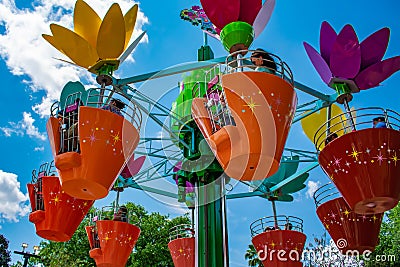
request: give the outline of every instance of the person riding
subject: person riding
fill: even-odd
[[[274,60],[269,53],[264,50],[260,48],[258,48],[253,52],[251,56],[251,60],[253,64],[257,66],[255,70],[258,71],[265,72],[273,74],[275,74],[277,70],[277,66]]]
[[[103,106],[102,108],[103,110],[107,110],[121,116],[123,116],[122,112],[121,111],[125,106],[125,102],[124,104],[121,100],[114,98],[112,98],[109,104]]]
[[[373,128],[387,128],[385,118],[383,117],[377,117],[373,119]]]
[[[116,214],[114,214],[114,216],[113,220],[116,221],[120,221],[127,222],[127,211],[128,213],[126,206],[120,206]]]

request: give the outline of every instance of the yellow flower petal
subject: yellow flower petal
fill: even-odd
[[[56,38],[54,38],[54,36],[43,34],[42,33],[42,37],[54,47],[62,53],[65,54],[65,53],[62,49],[62,44],[58,43]]]
[[[101,19],[98,15],[87,3],[82,0],[77,0],[74,11],[74,31],[85,39],[94,47],[96,47],[97,37],[98,32],[101,24]]]
[[[122,12],[118,4],[114,3],[108,11],[103,20],[100,27],[98,35],[96,48],[98,54],[101,59],[115,59],[119,57],[122,53],[124,49],[125,41],[125,23]]]
[[[134,29],[135,23],[137,18],[138,6],[136,3],[125,15],[124,17],[126,34],[125,36],[125,40],[124,51],[127,47]]]
[[[86,40],[76,33],[68,29],[56,24],[51,24],[50,28],[53,34],[53,38],[55,39],[55,44],[61,44],[61,48],[65,55],[69,57],[76,64],[85,68],[89,67],[97,62],[98,58],[96,51]]]
[[[304,132],[309,139],[314,143],[314,136],[317,131],[327,120],[327,108],[323,108],[325,109],[321,109],[319,113],[317,112],[309,116],[308,116],[301,120],[301,124]],[[344,120],[346,119],[339,117],[331,120],[331,125],[330,132],[337,132],[338,136],[340,136],[343,134],[343,130],[339,130],[344,126],[340,123],[342,118]],[[319,138],[318,143],[322,143],[320,150],[325,146],[324,141],[326,137],[326,123],[323,128],[319,132],[318,136],[323,133],[323,135]],[[331,118],[335,117],[343,112],[339,106],[333,104],[331,110]]]

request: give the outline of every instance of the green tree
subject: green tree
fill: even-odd
[[[248,265],[251,267],[263,267],[262,261],[259,259],[256,248],[255,249],[254,245],[250,244],[245,254],[245,259],[248,260]]]
[[[10,266],[8,264],[11,260],[10,251],[8,250],[8,246],[9,242],[1,233],[0,236],[0,267],[6,267]]]
[[[169,229],[176,225],[190,223],[188,216],[183,216],[171,219],[168,216],[157,213],[148,213],[142,206],[127,202],[126,206],[130,214],[135,214],[135,216],[130,216],[130,222],[138,225],[141,230],[140,236],[136,244],[135,248],[128,261],[127,267],[146,266],[174,266],[168,249],[169,235]],[[94,260],[89,257],[89,252],[90,248],[88,239],[86,233],[85,228],[89,223],[89,219],[85,218],[80,225],[70,241],[66,242],[61,242],[43,241],[40,245],[41,249],[39,254],[41,258],[40,262],[47,267],[59,266],[82,267],[90,267],[95,266]],[[97,210],[93,209],[89,212],[92,214]]]
[[[400,205],[385,213],[385,218],[382,223],[379,238],[379,244],[376,248],[374,252],[368,257],[370,260],[365,260],[366,266],[371,267],[378,267],[382,266],[383,267],[400,266]],[[388,258],[388,257],[392,258],[385,261],[380,261],[384,257]]]

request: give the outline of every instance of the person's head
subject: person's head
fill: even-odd
[[[325,145],[326,145],[330,142],[337,138],[338,138],[338,137],[337,133],[333,133],[329,134],[325,141]]]
[[[126,206],[120,206],[117,212],[117,214],[122,215],[122,214],[126,214],[127,213],[127,209]]]
[[[373,126],[375,127],[378,123],[382,122],[385,123],[385,118],[380,116],[381,117],[377,117],[373,119]]]
[[[121,110],[122,109],[125,107],[125,102],[124,104],[121,100],[114,98],[110,101],[110,105],[112,105]]]
[[[274,60],[269,53],[262,49],[258,48],[257,50],[252,53],[251,58],[252,63],[257,66],[262,67],[260,66],[265,67],[272,70],[277,70],[277,68],[276,64]]]

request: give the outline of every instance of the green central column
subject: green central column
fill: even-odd
[[[228,261],[226,227],[225,201],[225,197],[223,193],[224,183],[224,179],[218,179],[222,172],[218,173],[208,173],[206,170],[206,174],[199,180],[197,188],[197,239],[197,259],[198,267],[221,267],[225,266]]]

